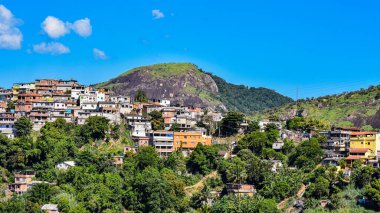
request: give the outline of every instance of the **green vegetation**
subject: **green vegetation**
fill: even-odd
[[[144,103],[148,102],[148,99],[144,91],[140,90],[139,89],[136,93],[135,97],[135,101],[138,102],[144,102]]]
[[[290,140],[285,140],[283,149],[279,151],[271,149],[273,143],[279,139],[279,131],[276,125],[268,124],[261,133],[256,122],[250,123],[248,130],[242,138],[237,140],[237,147],[233,150],[235,157],[224,159],[217,152],[228,149],[228,145],[219,144],[205,147],[200,142],[188,158],[179,149],[166,158],[160,158],[154,147],[139,147],[138,153],[126,152],[122,165],[114,165],[113,156],[123,154],[123,144],[127,143],[128,132],[124,124],[112,125],[106,118],[90,117],[81,127],[71,124],[62,119],[47,124],[32,138],[27,120],[23,120],[19,126],[25,130],[14,139],[10,139],[0,133],[0,171],[2,175],[2,188],[12,182],[15,173],[24,170],[32,170],[36,172],[36,179],[50,182],[36,184],[25,194],[18,196],[8,196],[1,194],[0,212],[39,212],[42,205],[48,203],[57,203],[61,212],[123,212],[127,210],[138,212],[278,212],[277,203],[288,204],[289,209],[295,200],[304,200],[304,212],[372,212],[380,209],[380,169],[356,164],[350,178],[345,175],[335,167],[319,165],[323,154],[320,145],[322,138],[318,136],[297,144]],[[256,193],[253,197],[245,196],[237,197],[227,191],[228,184],[246,184],[255,186]],[[242,114],[230,112],[226,117],[225,124],[236,129],[245,118]],[[298,119],[288,123],[288,128],[303,129],[305,124],[320,124]],[[78,164],[66,170],[59,170],[55,167],[58,162],[73,160]],[[161,119],[160,112],[153,112],[149,115],[154,119]],[[328,200],[326,208],[320,207],[319,200]],[[359,198],[364,198],[361,205],[356,204]]]
[[[15,125],[16,130],[15,134],[20,137],[29,136],[32,130],[33,125],[31,121],[28,117],[21,117],[16,121],[14,125]]]
[[[358,91],[344,93],[337,95],[323,96],[323,97],[300,100],[295,103],[288,104],[279,108],[273,109],[260,114],[257,114],[253,117],[268,117],[281,119],[285,119],[299,114],[303,114],[309,119],[315,119],[330,123],[331,125],[348,127],[353,126],[360,127],[364,126],[368,129],[380,129],[380,122],[378,122],[379,116],[378,112],[380,108],[380,86],[372,86],[367,89],[362,89]]]
[[[190,70],[194,71],[197,75],[201,75],[202,74],[194,64],[188,63],[161,63],[163,64],[158,64],[147,66],[138,67],[128,71],[122,74],[121,76],[125,76],[137,71],[141,71],[148,72],[152,75],[157,78],[166,78],[179,75],[183,75],[190,71]]]
[[[277,107],[281,106],[288,103],[292,102],[291,98],[284,96],[272,90],[264,88],[258,88],[250,87],[242,85],[235,85],[227,82],[223,79],[217,76],[210,74],[210,75],[214,80],[218,87],[219,92],[217,96],[219,100],[221,100],[230,111],[237,111],[248,114],[256,111],[260,111]]]
[[[149,113],[149,117],[151,118],[152,129],[155,130],[163,130],[164,128],[164,121],[162,117],[162,113],[156,110],[153,111]]]

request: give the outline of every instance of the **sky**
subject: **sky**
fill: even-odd
[[[0,86],[10,88],[14,82],[30,82],[38,78],[76,79],[82,84],[92,84],[106,81],[134,67],[167,62],[191,62],[208,72],[213,73],[232,83],[273,89],[292,98],[314,97],[354,90],[380,84],[380,1],[327,0],[305,1],[240,0],[236,1],[174,0],[115,0],[111,1],[87,0],[76,1],[40,0],[31,1],[19,0],[0,0]]]

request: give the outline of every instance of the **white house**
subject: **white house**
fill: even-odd
[[[59,162],[56,166],[56,168],[58,168],[60,170],[65,170],[65,171],[71,167],[72,167],[76,166],[76,162],[72,161],[65,161],[60,163]]]

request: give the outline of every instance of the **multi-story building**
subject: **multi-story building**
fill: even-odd
[[[174,132],[174,146],[176,150],[180,148],[184,150],[191,150],[195,149],[198,144],[200,143],[204,145],[209,146],[212,144],[212,138],[211,136],[207,136],[201,131],[188,131],[186,132]]]
[[[156,151],[161,155],[159,156],[169,156],[174,150],[173,140],[174,140],[173,136],[174,136],[172,131],[158,130],[160,131],[155,131],[151,133],[150,134],[150,142],[153,147],[155,147]]]
[[[14,136],[15,126],[14,128],[15,117],[14,113],[0,113],[0,133],[5,135],[9,138],[14,138]]]
[[[338,165],[340,160],[345,157],[348,153],[350,148],[350,137],[351,131],[343,130],[334,130],[330,131],[320,132],[320,134],[325,135],[326,139],[326,140],[322,145],[322,147],[324,151],[325,157],[322,162],[323,165],[329,164],[334,166]]]
[[[350,144],[349,155],[346,159],[347,163],[350,165],[356,160],[360,160],[367,164],[371,164],[377,166],[378,166],[378,152],[380,149],[380,134],[379,134],[375,132],[351,132],[350,137]]]

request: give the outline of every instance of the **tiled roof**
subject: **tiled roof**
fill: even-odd
[[[365,135],[378,134],[375,132],[351,132],[350,135],[354,135],[352,136],[359,135]]]
[[[370,149],[368,148],[353,148],[355,149],[350,149],[349,152],[352,153],[365,153]]]
[[[349,156],[345,159],[348,160],[359,160],[362,158],[359,156]]]

